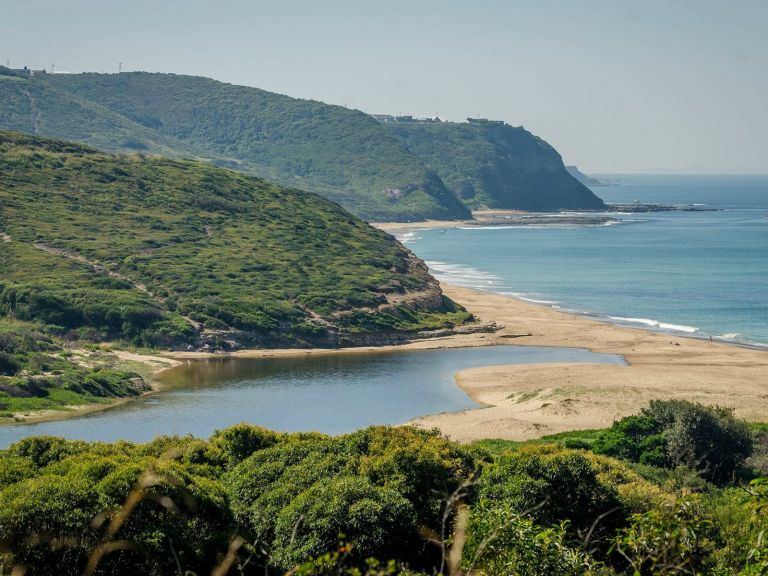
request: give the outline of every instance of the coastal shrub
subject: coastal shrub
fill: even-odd
[[[400,571],[400,564],[429,575],[441,571],[443,549],[467,539],[461,556],[464,571],[491,576],[514,574],[581,575],[636,574],[764,574],[768,567],[768,506],[768,481],[755,481],[749,486],[734,484],[693,494],[684,482],[676,491],[666,478],[658,485],[645,479],[627,462],[556,444],[529,442],[493,454],[453,443],[433,431],[379,426],[336,437],[315,433],[282,434],[243,424],[217,432],[208,441],[188,436],[162,436],[146,444],[69,441],[51,437],[27,438],[0,452],[0,570],[24,564],[30,574],[82,575],[89,559],[108,549],[99,561],[97,574],[135,575],[210,574],[234,541],[239,542],[233,572],[245,575],[280,574],[295,568],[295,574],[390,574]],[[442,513],[466,503],[467,525]]]
[[[586,534],[591,529],[595,538],[609,532],[623,521],[626,514],[625,508],[615,487],[600,480],[597,469],[590,461],[586,454],[554,445],[528,445],[517,450],[498,455],[494,462],[485,468],[479,482],[479,502],[488,507],[496,505],[507,507],[519,515],[532,518],[536,523],[545,526],[553,526],[568,519],[568,531],[572,537]]]
[[[703,479],[719,484],[729,481],[752,452],[752,435],[746,423],[735,418],[732,409],[714,406],[707,406],[682,400],[654,400],[637,416],[629,416],[616,422],[596,440],[593,446],[595,452],[649,465],[664,467],[671,470],[681,466],[698,472]]]
[[[443,437],[436,431],[426,431],[410,427],[396,428],[376,425],[347,436],[343,441],[354,454],[359,455],[355,469],[358,474],[365,476],[376,485],[394,488],[413,503],[421,522],[433,527],[439,526],[447,500],[464,484],[475,477],[478,467],[473,454]]]
[[[29,478],[0,490],[0,540],[13,549],[17,562],[26,564],[34,574],[52,575],[61,573],[74,574],[83,566],[87,552],[85,544],[96,542],[96,532],[91,526],[92,519],[99,512],[98,495],[93,485],[85,481],[46,475],[35,478]],[[65,544],[57,547],[56,542]]]
[[[252,539],[262,546],[269,546],[273,538],[274,523],[278,513],[293,500],[319,480],[338,475],[348,463],[348,458],[339,453],[339,444],[326,436],[315,438],[288,439],[271,447],[256,452],[227,472],[224,479],[235,518],[251,533]]]
[[[341,476],[333,478],[323,478],[296,498],[279,513],[275,525],[275,537],[272,550],[272,560],[277,567],[286,570],[310,557],[318,555],[333,548],[341,535],[351,546],[353,552],[360,560],[368,557],[387,558],[399,556],[412,547],[417,535],[416,515],[411,503],[395,490],[373,486],[367,479],[354,476]]]
[[[666,462],[666,440],[662,433],[662,425],[652,417],[642,415],[638,416],[628,416],[614,423],[611,428],[599,436],[591,447],[596,453],[610,455],[617,458],[654,466],[663,466]]]
[[[21,362],[14,356],[4,351],[0,351],[0,375],[6,375],[11,376],[16,374],[21,368]]]
[[[99,561],[99,574],[176,574],[178,564],[190,570],[207,573],[215,566],[218,555],[225,550],[234,524],[223,487],[214,480],[194,474],[194,468],[174,460],[143,456],[140,450],[127,444],[107,445],[64,441],[42,442],[33,439],[21,446],[15,445],[16,452],[27,456],[4,456],[1,460],[13,464],[17,478],[15,482],[0,486],[0,542],[13,551],[15,563],[24,563],[33,574],[80,574],[88,560],[98,554],[100,542],[115,542],[115,547]],[[41,467],[35,477],[33,459]],[[129,512],[124,518],[115,512],[121,509]]]
[[[47,436],[39,436],[26,438],[10,446],[7,453],[17,456],[29,459],[34,466],[42,468],[59,461],[69,456],[81,453],[87,450],[88,446],[85,442],[69,441],[59,437]]]
[[[93,347],[85,354],[75,354],[66,349],[62,339],[41,333],[32,324],[0,317],[0,363],[5,354],[10,355],[16,367],[13,376],[3,375],[0,369],[0,411],[6,416],[32,411],[58,409],[71,405],[97,404],[107,398],[125,398],[139,395],[149,388],[139,374],[114,367],[117,359]]]
[[[703,497],[687,496],[670,503],[664,504],[644,513],[634,515],[630,518],[629,525],[618,533],[614,540],[612,551],[617,555],[616,562],[625,565],[632,574],[647,574],[651,576],[665,576],[671,574],[709,574],[718,573],[716,560],[713,555],[721,546],[720,533],[709,515]]]
[[[281,438],[280,434],[258,426],[243,423],[215,432],[211,439],[211,443],[223,452],[230,465],[235,465],[242,461],[255,452],[272,446],[278,443]]]
[[[316,494],[330,490],[324,483],[334,479],[345,479],[339,486],[348,488],[349,478],[356,477],[363,487],[370,486],[377,498],[383,494],[395,495],[407,504],[416,524],[439,534],[442,530],[443,513],[451,495],[473,476],[477,464],[470,453],[433,431],[383,427],[370,428],[336,438],[315,434],[291,434],[266,438],[273,444],[256,451],[229,470],[224,477],[232,509],[238,521],[247,528],[252,540],[267,548],[273,545],[283,550],[278,529],[287,530],[287,520],[280,528],[278,519],[285,509],[298,500],[308,501],[307,493]],[[347,532],[355,526],[344,522],[343,515],[330,515],[322,534],[305,533],[307,542],[334,542],[339,533],[344,533],[353,547],[361,547],[360,536]],[[400,551],[400,557],[412,557],[426,565],[439,560],[432,554],[417,556],[413,545]],[[389,527],[383,525],[370,527],[368,531],[389,534]],[[255,430],[240,426],[238,435],[250,436]],[[257,437],[262,441],[265,432],[257,429]],[[405,525],[402,533],[413,543]],[[213,437],[213,443],[221,442],[222,435]],[[370,547],[369,541],[362,548]]]
[[[468,535],[462,558],[463,568],[469,573],[479,573],[491,576],[518,574],[529,576],[575,576],[605,574],[613,574],[608,568],[602,567],[582,551],[568,545],[567,521],[548,527],[540,527],[530,518],[522,516],[508,503],[500,505],[490,505],[486,503],[478,506],[472,510],[467,530]]]
[[[22,480],[36,476],[36,468],[32,461],[28,458],[13,455],[9,453],[0,455],[0,490],[6,486],[20,482]]]

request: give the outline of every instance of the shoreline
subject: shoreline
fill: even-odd
[[[636,413],[652,399],[677,398],[734,408],[737,416],[752,421],[768,420],[768,349],[746,345],[629,326],[574,312],[565,311],[503,295],[444,284],[446,295],[462,303],[483,322],[491,318],[506,327],[496,335],[503,339],[508,332],[531,333],[514,339],[513,345],[583,347],[592,351],[622,355],[627,364],[623,366],[586,364],[489,366],[458,371],[456,384],[484,407],[460,412],[431,415],[412,420],[409,424],[424,428],[437,428],[455,440],[465,442],[486,438],[524,440],[564,431],[608,427],[616,419]]]
[[[456,441],[465,442],[487,438],[523,440],[570,430],[608,427],[616,419],[636,413],[652,399],[677,398],[735,408],[737,416],[754,421],[768,421],[768,350],[731,341],[711,340],[700,336],[665,332],[643,327],[636,327],[581,313],[554,309],[550,306],[490,292],[443,284],[445,294],[465,306],[482,322],[495,322],[501,327],[497,332],[442,337],[389,346],[334,349],[245,350],[226,355],[237,358],[261,358],[459,348],[494,345],[567,347],[620,355],[627,365],[578,364],[502,365],[460,370],[456,375],[456,384],[482,407],[458,412],[434,414],[414,419],[406,423],[427,429],[436,428]],[[180,352],[169,355],[176,359],[217,358],[222,354]]]
[[[480,211],[472,211],[472,220],[426,220],[419,222],[370,222],[369,224],[375,228],[388,232],[396,232],[409,231],[415,229],[444,228],[453,228],[471,225],[479,225],[485,219],[511,217],[525,215],[531,213],[525,211],[517,210],[484,210]]]
[[[162,386],[156,378],[160,373],[178,366],[182,362],[156,354],[148,355],[122,350],[110,350],[112,354],[124,362],[135,362],[145,367],[141,375],[149,386],[150,390],[137,396],[117,398],[105,398],[106,402],[100,403],[62,406],[57,409],[45,409],[22,414],[18,413],[6,419],[0,420],[0,426],[23,424],[31,424],[63,420],[87,415],[112,409],[133,401],[143,399],[161,390]]]
[[[627,365],[580,364],[500,365],[460,370],[455,377],[457,385],[482,407],[459,412],[435,414],[414,419],[407,423],[425,429],[436,428],[453,439],[464,443],[483,438],[523,440],[569,430],[608,427],[615,419],[638,412],[651,398],[683,398],[708,404],[718,404],[735,408],[737,416],[754,421],[768,421],[768,351],[746,347],[733,342],[711,341],[690,335],[679,335],[630,326],[490,292],[443,284],[445,294],[466,307],[482,322],[497,322],[498,332],[453,335],[382,346],[300,349],[250,349],[230,353],[186,352],[156,352],[152,355],[116,350],[112,352],[124,361],[141,363],[150,369],[147,379],[153,389],[139,397],[65,410],[53,410],[24,419],[23,424],[64,419],[107,409],[150,395],[165,388],[157,375],[187,361],[217,358],[283,358],[346,354],[361,354],[476,347],[495,345],[568,347],[621,355]]]
[[[591,215],[587,213],[535,213],[518,210],[497,209],[497,210],[472,211],[473,220],[427,220],[419,222],[374,222],[368,223],[373,227],[391,234],[399,239],[399,235],[419,230],[440,228],[444,229],[453,228],[495,226],[539,226],[562,225],[588,226],[618,224],[620,220],[612,217]]]

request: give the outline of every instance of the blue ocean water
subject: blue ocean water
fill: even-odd
[[[402,239],[419,256],[425,260],[435,275],[443,281],[515,296],[624,324],[768,346],[768,176],[678,175],[609,175],[612,185],[592,188],[605,202],[622,203],[637,201],[716,208],[713,212],[662,212],[642,214],[609,214],[622,220],[619,224],[602,226],[478,227],[420,230],[406,234]]]

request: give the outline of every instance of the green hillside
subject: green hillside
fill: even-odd
[[[0,131],[0,314],[26,321],[34,321],[61,335],[92,340],[119,339],[154,346],[328,345],[395,339],[423,329],[447,327],[470,316],[444,297],[423,263],[388,235],[374,229],[328,200],[197,161],[110,155],[79,145]]]
[[[599,209],[604,207],[603,201],[567,172],[557,151],[545,141],[522,128],[515,128],[499,122],[475,121],[464,123],[411,121],[413,122],[388,122],[383,124],[414,153],[424,160],[465,204],[473,210],[498,208],[537,211],[556,211],[562,209]]]
[[[200,77],[142,73],[61,75],[39,74],[32,78],[11,77],[0,69],[0,127],[81,142],[108,151],[140,151],[174,157],[203,159],[286,185],[322,194],[368,220],[418,220],[426,218],[451,219],[469,217],[468,211],[425,164],[365,113],[314,101],[296,99],[254,88],[231,85]]]

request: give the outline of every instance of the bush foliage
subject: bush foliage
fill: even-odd
[[[752,435],[746,423],[737,420],[730,409],[702,405],[680,400],[655,400],[638,416],[630,416],[616,422],[595,441],[593,451],[644,464],[672,469],[682,466],[698,472],[706,480],[720,484],[728,482],[738,471],[739,467],[752,452]]]
[[[718,487],[710,483],[680,488],[662,476],[660,483],[642,478],[628,462],[563,446],[564,435],[491,453],[480,446],[462,447],[434,433],[410,428],[373,427],[336,438],[315,433],[283,434],[244,424],[217,432],[208,441],[185,437],[160,437],[145,445],[92,443],[47,437],[28,438],[0,453],[0,569],[22,564],[32,574],[210,574],[245,574],[366,575],[443,573],[529,576],[713,574],[757,575],[768,572],[768,558],[762,534],[768,527],[766,482]],[[668,413],[656,404],[647,413]]]

